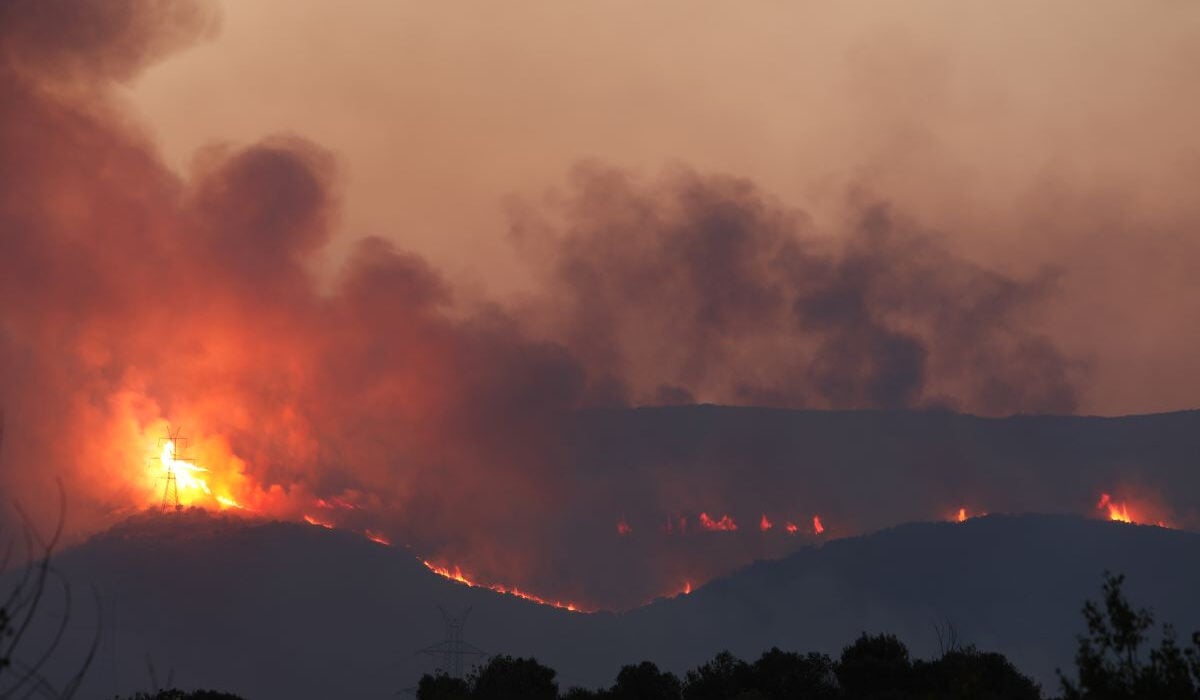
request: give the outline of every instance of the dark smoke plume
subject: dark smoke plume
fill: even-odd
[[[216,15],[207,3],[140,0],[6,0],[0,4],[0,404],[6,417],[0,487],[35,507],[52,495],[53,475],[67,475],[75,537],[155,503],[161,486],[148,462],[166,422],[191,431],[212,485],[254,511],[278,517],[318,516],[348,527],[378,529],[430,559],[466,563],[486,577],[558,594],[626,604],[689,573],[711,576],[755,555],[731,539],[716,553],[696,543],[669,562],[647,549],[636,587],[604,568],[588,538],[609,537],[618,512],[718,509],[728,464],[699,464],[687,485],[683,473],[651,464],[622,476],[583,471],[574,435],[580,407],[705,402],[824,408],[952,408],[987,414],[1072,411],[1078,366],[1036,329],[1039,307],[1056,289],[1052,271],[1028,280],[1012,279],[947,251],[939,237],[874,199],[861,202],[844,230],[821,232],[806,216],[771,199],[749,181],[678,169],[651,183],[595,164],[576,169],[567,199],[552,206],[524,205],[514,219],[516,236],[544,285],[520,307],[464,301],[425,261],[377,238],[361,240],[327,289],[314,273],[338,225],[337,156],[297,137],[273,137],[245,147],[215,146],[202,152],[186,177],[167,169],[152,144],[122,109],[115,89],[154,59],[212,33]],[[582,573],[610,576],[597,585]]]
[[[1032,280],[1012,279],[948,252],[936,235],[895,214],[886,204],[869,201],[858,206],[845,230],[822,235],[802,212],[787,209],[744,180],[723,176],[705,176],[680,168],[648,184],[619,171],[589,164],[575,169],[570,194],[547,216],[534,207],[517,208],[514,236],[549,262],[547,293],[537,306],[550,332],[563,340],[603,390],[637,404],[702,401],[787,407],[848,408],[949,407],[984,414],[1072,412],[1077,404],[1073,381],[1080,368],[1035,329],[1036,313],[1055,287],[1052,270]]]

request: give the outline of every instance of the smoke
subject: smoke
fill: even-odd
[[[941,243],[944,237],[896,214],[886,202],[856,193],[844,230],[818,231],[804,212],[787,208],[744,179],[703,175],[677,167],[651,183],[593,163],[574,170],[569,193],[544,211],[528,202],[514,206],[513,234],[532,259],[544,263],[545,293],[531,304],[549,334],[560,338],[608,393],[637,404],[705,402],[812,408],[951,408],[993,416],[1019,412],[1070,413],[1077,405],[1075,384],[1083,369],[1037,329],[1037,313],[1055,290],[1056,273],[1050,268],[1027,280],[1013,279],[956,255]]]
[[[797,408],[949,408],[988,415],[1074,411],[1085,366],[1040,329],[1061,277],[1050,267],[1021,279],[978,264],[945,244],[954,231],[930,231],[883,197],[859,190],[846,195],[844,220],[824,226],[745,179],[676,167],[653,179],[593,163],[574,168],[564,195],[513,201],[512,237],[538,284],[519,304],[480,300],[457,289],[425,260],[380,237],[360,239],[330,281],[321,276],[345,205],[337,155],[294,135],[202,149],[186,174],[171,170],[122,104],[120,88],[153,61],[214,33],[218,15],[209,3],[140,0],[0,2],[0,405],[5,417],[0,486],[45,520],[54,517],[53,476],[62,475],[68,486],[70,530],[78,537],[158,502],[163,487],[153,457],[167,425],[183,429],[214,493],[259,514],[297,519],[309,514],[355,529],[373,528],[437,562],[464,563],[483,577],[595,603],[631,604],[695,576],[695,583],[786,546],[755,550],[734,537],[713,545],[690,539],[667,557],[653,538],[621,554],[611,529],[624,508],[639,532],[724,507],[750,509],[784,454],[750,439],[729,442],[730,452],[648,454],[619,474],[581,425],[595,408],[706,402]],[[793,517],[803,524],[828,503],[830,531],[853,532],[853,508],[837,504],[853,474],[826,481]],[[755,487],[726,498],[739,466],[763,456]],[[610,565],[622,557],[638,570],[635,581]],[[787,493],[804,485],[793,473]]]

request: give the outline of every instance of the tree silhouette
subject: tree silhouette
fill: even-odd
[[[722,651],[711,661],[687,673],[683,693],[684,700],[729,700],[737,697],[742,691],[751,689],[751,670],[748,664],[737,658],[727,651]]]
[[[494,656],[474,674],[471,682],[472,698],[491,700],[557,700],[558,688],[555,681],[556,671],[540,664],[533,658],[516,658],[506,655]]]
[[[1146,698],[1169,700],[1194,700],[1200,696],[1200,633],[1194,633],[1190,648],[1180,648],[1170,625],[1164,625],[1161,644],[1143,655],[1143,646],[1148,640],[1147,632],[1153,627],[1154,621],[1150,610],[1135,608],[1126,600],[1122,591],[1124,576],[1105,572],[1102,602],[1086,601],[1083,610],[1088,629],[1087,635],[1080,636],[1076,657],[1077,680],[1073,681],[1058,671],[1065,700],[1136,700]]]
[[[615,684],[606,696],[615,700],[680,700],[682,693],[682,687],[679,678],[672,673],[660,671],[654,663],[646,661],[636,665],[626,665],[619,672]]]
[[[957,700],[961,698],[971,698],[975,700],[1038,700],[1042,697],[1039,686],[1034,681],[1020,673],[1005,656],[992,652],[980,652],[973,647],[968,646],[944,653],[941,658],[929,662],[919,661],[914,663],[912,684],[917,696],[929,700]]]
[[[835,698],[839,695],[833,661],[826,655],[815,653],[801,654],[782,651],[776,647],[764,653],[750,668],[756,690],[765,697],[774,700],[801,698],[808,700],[823,700]]]
[[[435,675],[425,674],[420,680],[417,687],[416,696],[419,700],[468,700],[471,696],[470,686],[465,680],[452,677],[445,673],[439,673]]]
[[[860,700],[889,700],[909,697],[912,681],[912,666],[907,648],[896,636],[883,634],[871,636],[863,633],[856,641],[844,649],[835,669],[836,675],[845,697]]]

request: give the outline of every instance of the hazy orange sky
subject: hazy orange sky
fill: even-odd
[[[837,220],[849,188],[865,188],[946,237],[950,246],[990,266],[1020,274],[1048,264],[1064,269],[1061,294],[1042,319],[1064,350],[1088,363],[1094,379],[1083,395],[1082,411],[1118,413],[1195,407],[1200,385],[1192,364],[1200,343],[1197,296],[1200,147],[1200,7],[1191,2],[837,3],[611,2],[446,4],[394,1],[241,0],[225,3],[217,36],[153,66],[133,84],[130,98],[175,167],[184,172],[197,148],[213,142],[244,144],[280,131],[310,137],[336,154],[343,202],[342,241],[378,234],[426,256],[460,288],[503,294],[528,287],[507,235],[506,202],[514,195],[536,199],[562,183],[571,164],[585,157],[652,176],[670,162],[750,178],[767,192],[823,221]]]

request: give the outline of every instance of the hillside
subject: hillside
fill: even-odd
[[[1069,665],[1083,599],[1096,594],[1104,569],[1129,573],[1128,594],[1186,630],[1200,627],[1193,591],[1200,589],[1200,536],[1191,533],[1058,516],[987,517],[962,523],[911,524],[803,550],[783,560],[756,564],[683,597],[663,601],[623,614],[576,614],[457,584],[432,574],[405,549],[379,545],[351,534],[304,525],[222,519],[189,513],[182,517],[142,517],[61,554],[56,563],[77,594],[68,652],[77,652],[95,626],[94,608],[80,592],[93,585],[103,601],[102,645],[81,697],[94,697],[149,687],[148,654],[162,682],[171,670],[178,685],[216,687],[258,698],[385,697],[411,685],[432,662],[414,652],[443,638],[437,604],[453,610],[472,605],[465,639],[492,653],[531,654],[560,670],[564,684],[606,684],[621,664],[648,658],[680,672],[724,648],[749,656],[771,646],[835,653],[861,630],[897,632],[921,655],[935,651],[934,624],[952,622],[964,642],[1009,654],[1024,670],[1046,681],[1057,665]],[[55,620],[54,604],[49,604],[43,621]],[[63,665],[72,663],[71,653],[59,655]]]

